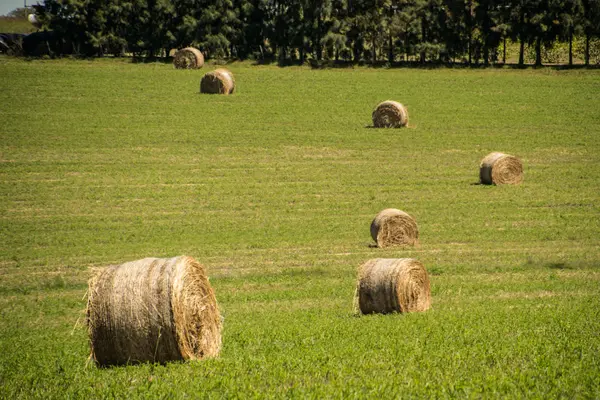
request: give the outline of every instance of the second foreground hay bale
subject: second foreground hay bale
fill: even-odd
[[[231,71],[224,68],[219,68],[206,74],[201,78],[200,89],[200,93],[217,94],[223,94],[227,95],[233,93],[235,89],[235,80]]]
[[[100,365],[115,365],[145,362],[160,362],[195,359],[218,356],[221,346],[221,320],[215,296],[202,265],[191,257],[182,256],[167,259],[149,258],[108,267],[89,282],[87,316],[92,358]]]
[[[408,258],[396,259],[382,259],[378,258],[369,260],[360,267],[358,273],[358,278],[354,302],[355,312],[364,314],[377,313],[388,313],[397,312],[401,313],[427,311],[431,306],[430,283],[428,274],[424,266],[417,260]]]
[[[381,103],[376,107],[372,114],[373,125],[377,128],[400,128],[408,125],[408,113],[405,107],[399,102],[389,100]]]
[[[192,47],[187,47],[177,51],[174,56],[173,64],[176,69],[197,69],[201,68],[204,64],[204,57],[202,53],[197,49]]]
[[[480,167],[480,182],[484,184],[520,184],[523,180],[523,166],[520,160],[514,156],[498,152],[492,152],[485,157],[481,162]]]
[[[376,215],[371,224],[370,229],[371,236],[380,248],[396,245],[413,245],[418,244],[418,240],[419,234],[417,224],[413,217],[403,211],[393,208],[389,208],[383,210]]]

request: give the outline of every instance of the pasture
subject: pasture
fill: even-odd
[[[385,69],[359,68],[312,70],[307,67],[256,66],[248,62],[228,65],[238,85],[232,96],[199,95],[199,80],[213,65],[196,71],[176,70],[168,63],[137,64],[112,59],[25,61],[0,56],[0,398],[558,398],[600,398],[600,70],[536,69]],[[224,319],[222,353],[217,359],[180,363],[101,368],[88,361],[89,350],[85,320],[87,281],[96,268],[151,256],[168,257],[189,254],[205,265]],[[358,266],[372,258],[416,258],[426,266],[431,280],[432,308],[424,313],[354,316],[351,311]],[[420,234],[418,247],[373,248],[368,226],[379,211],[389,207],[403,209],[416,219]],[[481,158],[495,150],[518,156],[525,166],[522,185],[489,186],[477,184]],[[409,109],[408,129],[370,129],[372,109],[383,100],[399,100]]]

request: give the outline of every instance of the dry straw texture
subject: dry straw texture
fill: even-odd
[[[221,320],[215,296],[202,265],[191,257],[182,256],[167,259],[149,258],[108,267],[89,281],[87,316],[92,358],[101,366],[145,362],[160,362],[217,357],[221,347]]]
[[[410,215],[398,209],[388,208],[379,212],[373,220],[370,227],[371,236],[376,242],[378,247],[387,247],[395,245],[414,245],[418,244],[418,240],[419,234],[416,222]]]
[[[217,94],[232,94],[235,89],[235,80],[232,73],[228,70],[223,68],[219,68],[206,74],[201,78],[200,89],[200,93]]]
[[[354,303],[356,313],[368,314],[373,313],[387,313],[400,312],[400,313],[425,311],[429,309],[431,304],[430,285],[428,274],[424,266],[416,259],[403,258],[401,259],[372,259],[368,261],[359,268],[357,285]]]
[[[395,101],[384,101],[378,105],[372,114],[373,125],[377,128],[396,128],[403,127],[408,125],[408,113],[406,109],[402,104]]]
[[[513,156],[498,152],[489,153],[481,162],[480,167],[480,181],[484,184],[520,184],[523,180],[523,167],[521,161],[517,158]]]
[[[174,56],[173,63],[174,67],[178,69],[197,69],[201,68],[204,64],[204,58],[202,54],[198,49],[192,47],[188,47],[177,51]]]

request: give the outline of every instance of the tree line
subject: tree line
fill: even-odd
[[[568,43],[569,65],[573,63],[573,40],[575,36],[584,38],[584,63],[590,63],[590,42],[600,39],[600,0],[285,0],[45,0],[43,4],[34,6],[37,18],[42,27],[64,43],[71,43],[73,53],[88,56],[131,53],[136,57],[155,57],[169,54],[169,49],[197,46],[207,58],[227,58],[275,60],[284,63],[329,60],[372,63],[387,62],[393,64],[404,61],[451,63],[488,64],[506,60],[506,40],[519,43],[519,65],[524,64],[526,46],[535,48],[535,65],[542,65],[542,46],[551,46],[557,42]]]

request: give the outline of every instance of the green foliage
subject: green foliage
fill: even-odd
[[[239,89],[231,97],[198,94],[201,72],[175,69],[162,63],[134,64],[113,59],[25,61],[1,57],[0,176],[0,398],[429,398],[599,398],[600,354],[600,261],[598,234],[600,227],[600,119],[600,70],[435,69],[371,69],[317,70],[231,63]],[[223,352],[218,360],[99,369],[90,363],[84,312],[87,281],[96,267],[152,256],[165,256],[192,255],[206,266],[224,318]],[[353,317],[351,311],[357,266],[374,257],[414,257],[423,262],[431,275],[433,308],[421,314]],[[419,248],[370,248],[369,224],[378,211],[391,205],[414,215],[421,231]],[[518,156],[525,165],[525,182],[518,186],[477,186],[479,160],[496,149]],[[386,98],[404,102],[410,114],[410,127],[401,130],[369,129],[372,108]]]
[[[585,62],[589,64],[590,43],[600,36],[599,0],[299,0],[287,1],[265,0],[107,0],[49,0],[34,7],[45,28],[57,31],[61,40],[70,44],[74,53],[85,55],[131,53],[135,56],[154,57],[168,54],[171,49],[193,45],[200,48],[208,58],[245,58],[276,59],[282,64],[293,62],[302,64],[308,60],[332,59],[376,64],[384,59],[391,65],[399,61],[483,63],[487,65],[500,59],[494,49],[508,37],[521,42],[519,64],[525,64],[525,46],[535,45],[535,64],[542,64],[542,47],[551,47],[558,39],[571,43],[575,34],[586,36]]]

